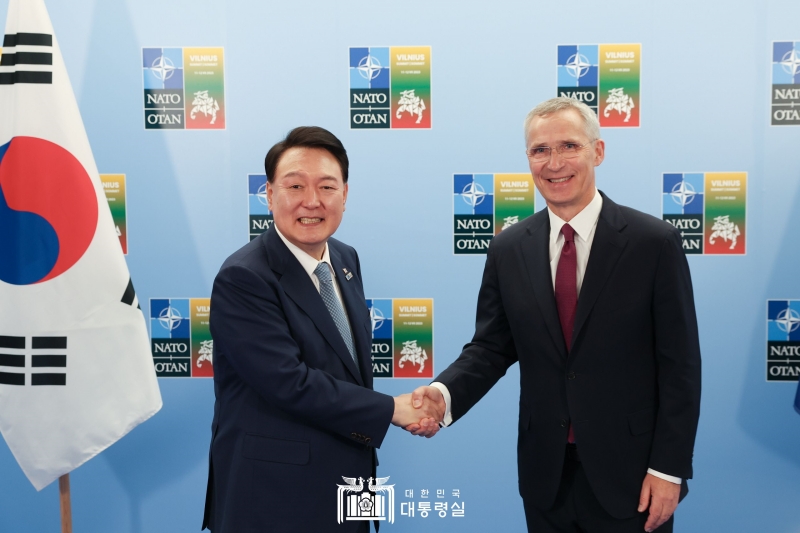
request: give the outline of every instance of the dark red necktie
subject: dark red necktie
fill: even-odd
[[[574,230],[569,224],[565,224],[560,228],[565,240],[557,266],[555,284],[555,298],[563,335],[568,353],[570,350],[578,298],[577,289],[577,265],[576,250],[574,240]],[[570,422],[568,437],[568,442],[575,443],[572,425]]]

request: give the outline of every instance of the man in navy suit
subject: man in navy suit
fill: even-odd
[[[369,521],[337,521],[337,485],[344,485],[343,477],[368,481],[376,477],[377,458],[375,450],[381,445],[390,423],[403,427],[414,423],[434,432],[443,413],[411,408],[410,395],[395,398],[373,391],[371,359],[371,323],[363,291],[359,259],[354,249],[332,238],[342,219],[348,192],[348,156],[340,141],[330,132],[318,127],[299,127],[270,149],[265,159],[268,203],[274,218],[274,226],[226,259],[215,280],[211,300],[210,328],[214,342],[215,405],[209,463],[209,476],[203,525],[215,533],[296,532],[368,532]]]
[[[686,479],[692,477],[692,458],[700,405],[700,353],[691,279],[679,233],[671,225],[636,210],[618,205],[595,188],[595,168],[604,161],[604,144],[595,112],[579,101],[556,97],[535,107],[525,120],[526,150],[534,182],[548,207],[500,233],[490,244],[478,299],[475,335],[455,362],[437,377],[433,385],[415,390],[414,401],[435,399],[446,412],[444,425],[459,419],[503,376],[509,366],[519,361],[521,386],[519,410],[518,476],[529,531],[539,533],[672,531],[673,511],[687,491]],[[425,434],[429,430],[414,428],[414,434]]]

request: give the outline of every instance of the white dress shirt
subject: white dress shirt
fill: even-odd
[[[292,243],[279,231],[276,225],[275,230],[281,239],[296,258],[307,273],[318,292],[320,289],[320,283],[318,278],[314,271],[320,263],[325,263],[331,271],[334,291],[343,309],[348,326],[351,330],[351,338],[355,338],[352,335],[352,328],[349,321],[349,317],[341,295],[337,279],[336,273],[332,266],[329,253],[329,249],[326,241],[324,252],[321,260],[316,259]]]
[[[593,199],[585,208],[569,221],[570,226],[575,230],[574,242],[577,256],[577,290],[579,295],[588,262],[590,252],[602,206],[602,197],[596,189]],[[557,267],[565,240],[561,230],[562,226],[567,223],[548,209],[550,224],[549,251],[551,275],[554,290]],[[451,396],[446,386],[438,382],[430,384],[442,392],[446,405],[445,415],[442,424],[445,428],[452,423],[451,402]],[[681,484],[681,478],[670,476],[648,468],[648,473],[676,484]]]

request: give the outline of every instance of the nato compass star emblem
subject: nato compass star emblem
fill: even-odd
[[[591,65],[586,57],[578,53],[570,56],[565,65],[566,69],[573,77],[578,78],[582,77],[588,72]]]
[[[368,80],[374,80],[379,74],[382,66],[376,58],[370,55],[368,55],[360,60],[357,70],[362,77]]]
[[[174,74],[175,68],[173,62],[162,55],[154,60],[151,66],[151,70],[157,79],[164,81],[170,78]]]
[[[379,328],[380,328],[383,323],[385,319],[384,314],[378,309],[373,306],[370,310],[370,317],[372,328],[373,333]]]
[[[172,331],[176,329],[181,323],[183,319],[181,315],[177,310],[170,306],[160,312],[158,319],[160,324],[166,329]]]
[[[261,204],[267,206],[268,204],[267,194],[266,190],[267,186],[265,182],[264,184],[259,187],[255,196]]]
[[[474,182],[469,182],[464,188],[461,194],[462,197],[467,204],[474,207],[482,203],[486,195],[485,191],[482,186]]]
[[[783,57],[780,63],[785,71],[793,76],[800,72],[800,55],[797,51],[793,49],[786,53]]]
[[[796,311],[790,308],[787,308],[780,312],[775,320],[775,322],[782,331],[788,333],[794,332],[796,330],[800,327],[800,314]]]
[[[682,206],[685,206],[689,204],[694,200],[696,193],[692,185],[685,181],[681,181],[674,186],[670,195],[675,203]]]

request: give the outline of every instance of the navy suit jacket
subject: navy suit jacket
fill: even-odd
[[[570,421],[586,475],[596,497],[610,514],[620,519],[636,515],[641,486],[648,468],[685,479],[692,477],[692,456],[699,414],[701,375],[699,343],[690,273],[678,232],[671,225],[638,211],[618,205],[603,195],[603,202],[577,306],[571,352],[567,352],[556,307],[549,258],[550,222],[545,209],[497,235],[490,245],[478,301],[475,336],[455,362],[435,379],[447,386],[452,396],[451,409],[454,421],[461,417],[503,376],[510,365],[519,361],[521,387],[519,413],[518,462],[520,495],[540,509],[552,508],[560,482]],[[684,480],[682,496],[688,491]]]
[[[376,448],[381,445],[394,411],[393,397],[372,391],[371,324],[363,292],[359,260],[354,249],[332,238],[328,242],[331,259],[351,327],[359,362],[358,368],[310,277],[273,228],[228,257],[216,277],[211,298],[210,330],[214,341],[214,382],[216,399],[212,427],[208,487],[203,525],[216,533],[311,531],[356,531],[358,522],[337,523],[337,484],[345,484],[341,476],[365,479],[376,474]],[[354,274],[348,281],[345,271]]]

